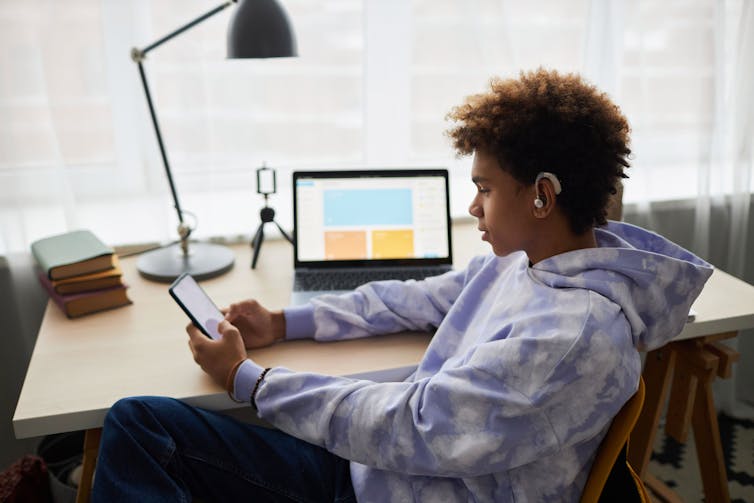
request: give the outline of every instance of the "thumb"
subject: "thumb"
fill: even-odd
[[[224,337],[231,335],[240,337],[240,333],[238,329],[226,319],[223,319],[218,325],[218,332]]]

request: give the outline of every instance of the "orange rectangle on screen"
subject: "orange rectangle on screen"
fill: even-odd
[[[414,234],[413,230],[408,229],[406,230],[378,230],[372,231],[372,250],[373,258],[378,259],[407,258],[414,258]]]
[[[334,260],[367,259],[366,231],[327,231],[324,233],[325,247],[325,256],[326,260]]]

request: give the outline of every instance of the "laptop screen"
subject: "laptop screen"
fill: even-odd
[[[293,175],[295,266],[338,264],[338,266],[370,263],[426,265],[451,263],[450,224],[447,169],[420,170],[297,172]]]

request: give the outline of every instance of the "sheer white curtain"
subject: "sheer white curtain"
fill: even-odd
[[[731,36],[716,39],[715,51],[719,61],[718,65],[715,101],[715,113],[709,158],[700,166],[698,180],[696,231],[694,247],[707,256],[715,243],[710,241],[710,208],[714,206],[726,206],[730,208],[730,226],[726,262],[729,272],[739,275],[744,274],[747,257],[745,247],[748,236],[752,181],[754,180],[754,97],[751,92],[754,87],[754,5],[750,2],[744,2],[726,11],[719,9],[715,21],[721,31]]]
[[[75,223],[76,203],[85,185],[94,184],[101,167],[113,163],[112,120],[104,70],[101,38],[96,37],[101,28],[98,8],[90,9],[74,3],[58,8],[51,2],[2,2],[0,6],[0,122],[0,195],[2,231],[0,235],[0,248],[18,249],[26,244],[31,229],[43,227],[47,230],[59,229]],[[47,211],[54,205],[56,212]]]
[[[291,169],[366,166],[442,165],[455,167],[454,212],[462,215],[473,187],[466,181],[468,160],[456,160],[444,136],[444,114],[468,94],[484,89],[491,75],[512,76],[540,65],[582,73],[616,99],[633,126],[634,165],[624,198],[646,211],[656,201],[696,201],[695,249],[705,257],[709,252],[709,207],[726,202],[735,221],[729,258],[731,272],[741,271],[751,189],[750,158],[751,3],[740,0],[671,1],[581,0],[500,1],[400,0],[286,0],[299,40],[301,58],[278,60],[225,60],[224,33],[232,7],[149,54],[146,68],[182,202],[199,217],[199,236],[246,235],[254,225],[258,206],[252,171],[264,161],[280,171],[278,207],[290,224],[287,175]],[[131,46],[143,46],[216,5],[210,0],[69,0],[63,4],[49,0],[6,0],[0,4],[0,146],[0,249],[22,249],[35,237],[78,226],[92,227],[113,243],[171,239],[175,220],[137,72],[128,55]]]
[[[129,56],[131,47],[143,47],[221,3],[217,0],[67,0],[6,0],[0,3],[0,200],[0,252],[26,249],[30,240],[76,227],[89,227],[110,244],[174,240],[176,219],[137,69]],[[292,0],[284,3],[293,21],[301,52],[300,58],[261,60],[226,60],[225,32],[233,6],[151,52],[145,65],[182,206],[198,219],[197,237],[249,237],[256,227],[262,198],[256,194],[254,170],[265,163],[278,169],[278,195],[271,198],[284,225],[290,226],[289,173],[295,166],[312,169],[362,165],[363,161],[363,7],[361,2]]]
[[[712,217],[714,210],[728,217],[723,220],[727,227],[726,250],[717,263],[729,272],[753,282],[751,262],[751,201],[754,178],[754,74],[754,5],[747,1],[726,12],[716,20],[720,27],[733,35],[728,39],[718,40],[717,53],[731,52],[734,56],[721,62],[719,74],[719,92],[709,161],[700,169],[695,224],[694,248],[703,254],[713,255],[713,249],[721,246],[711,228],[716,224]],[[754,393],[750,386],[752,375],[750,368],[754,362],[754,345],[747,340],[754,336],[754,330],[748,330],[745,338],[740,337],[728,344],[741,351],[742,359],[735,367],[731,381],[717,383],[715,391],[719,406],[733,416],[754,418]],[[729,184],[714,181],[720,178]]]
[[[624,197],[630,219],[667,234],[727,271],[754,282],[751,227],[754,60],[754,11],[750,0],[541,0],[526,2],[508,0],[283,0],[295,27],[301,57],[281,60],[225,60],[225,31],[232,7],[152,52],[145,64],[182,205],[197,216],[197,237],[249,238],[257,223],[261,198],[255,194],[254,170],[264,162],[278,170],[278,193],[271,201],[283,226],[290,227],[289,177],[291,170],[355,167],[448,166],[452,173],[451,200],[454,214],[463,216],[474,189],[468,178],[469,159],[456,159],[444,134],[446,112],[469,94],[484,90],[491,75],[510,76],[541,66],[582,73],[612,96],[628,116],[633,132],[633,164]],[[78,227],[89,227],[111,244],[172,240],[176,220],[135,66],[128,56],[131,46],[143,47],[218,4],[220,0],[3,0],[0,4],[0,252],[26,249],[32,239]],[[684,216],[680,224],[666,217],[674,212]]]
[[[628,210],[636,222],[670,236],[722,269],[754,283],[754,269],[749,258],[752,254],[751,198],[754,187],[754,66],[754,5],[749,1],[696,2],[692,5],[671,1],[653,9],[645,2],[619,2],[615,0],[606,5],[617,6],[624,12],[622,65],[615,65],[619,58],[612,58],[617,72],[625,76],[623,82],[633,81],[635,86],[616,89],[617,102],[622,104],[633,126],[634,160],[624,199],[634,207]],[[747,331],[744,336],[728,343],[743,353],[731,379],[717,382],[715,396],[721,409],[734,416],[754,418],[754,395],[745,384],[753,377],[748,369],[754,362],[754,344],[746,342],[754,333]],[[675,21],[666,23],[657,19],[658,9],[664,9],[668,15],[674,14]]]

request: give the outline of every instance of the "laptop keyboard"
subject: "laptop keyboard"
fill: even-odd
[[[294,290],[301,291],[342,290],[352,290],[363,284],[371,281],[388,280],[407,280],[412,279],[419,280],[447,272],[437,267],[424,267],[410,268],[402,267],[398,268],[363,269],[328,271],[298,271],[295,277]]]

